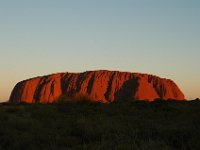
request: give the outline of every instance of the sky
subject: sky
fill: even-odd
[[[88,70],[114,70],[147,73],[174,80],[184,93],[187,99],[194,99],[200,96],[200,0],[16,0],[0,0],[0,98],[0,102],[7,101],[13,88],[17,82],[26,79],[37,76],[60,72],[82,72]]]

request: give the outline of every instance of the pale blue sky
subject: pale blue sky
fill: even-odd
[[[155,74],[162,77],[173,79],[183,91],[188,99],[200,97],[200,59],[200,0],[16,0],[0,0],[0,67],[1,71],[0,76],[0,101],[7,100],[13,87],[17,82],[31,77],[58,72],[79,72],[89,70],[104,69]]]

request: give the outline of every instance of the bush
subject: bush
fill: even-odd
[[[72,102],[74,101],[73,98],[66,95],[62,95],[58,97],[58,99],[54,100],[57,102],[55,103],[62,104]]]
[[[76,94],[75,94],[72,96],[62,95],[55,100],[57,102],[55,103],[62,104],[76,102],[86,102],[84,101],[88,102],[92,101],[92,100],[88,94],[78,93]]]
[[[88,94],[78,93],[74,95],[74,99],[77,101],[92,101],[92,100]]]
[[[156,102],[160,102],[165,101],[165,100],[161,98],[157,98],[153,101]]]
[[[99,103],[91,103],[87,101],[88,97],[82,96],[81,94],[77,96],[79,100],[75,103],[67,103],[66,105],[50,104],[24,105],[0,105],[0,149],[9,150],[23,150],[27,149],[32,150],[38,149],[42,150],[63,149],[98,149],[121,149],[152,150],[156,149],[169,150],[199,150],[200,144],[199,140],[200,136],[200,118],[200,101],[192,101],[186,102],[175,101],[153,102],[138,101],[103,104]],[[67,97],[63,96],[60,100],[74,101],[74,98]],[[63,108],[63,112],[61,113],[61,108]]]

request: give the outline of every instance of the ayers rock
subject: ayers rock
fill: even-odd
[[[184,95],[175,83],[171,80],[157,77],[157,76],[145,74],[114,71],[109,71],[102,70],[98,71],[89,71],[82,73],[60,73],[39,77],[34,78],[19,82],[14,88],[11,94],[9,102],[13,102],[42,103],[49,103],[56,102],[59,96],[64,94],[68,96],[72,97],[77,94],[87,94],[92,101],[99,101],[104,103],[109,102],[120,100],[126,100],[130,99],[137,100],[145,100],[152,101],[158,98],[161,98],[165,100],[171,99],[180,100],[185,100]]]

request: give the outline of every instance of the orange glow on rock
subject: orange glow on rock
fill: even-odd
[[[139,100],[145,100],[152,101],[158,98],[166,99],[185,100],[184,95],[178,87],[174,82],[168,79],[161,78],[151,75],[144,74],[123,72],[113,71],[90,71],[82,73],[61,73],[40,77],[34,78],[20,82],[15,86],[11,94],[10,98],[10,102],[19,102],[36,103],[34,102],[43,103],[51,103],[55,102],[58,97],[62,95],[72,96],[82,94],[87,95],[91,101],[97,101],[105,103],[114,101],[119,100],[126,100],[130,99]]]

